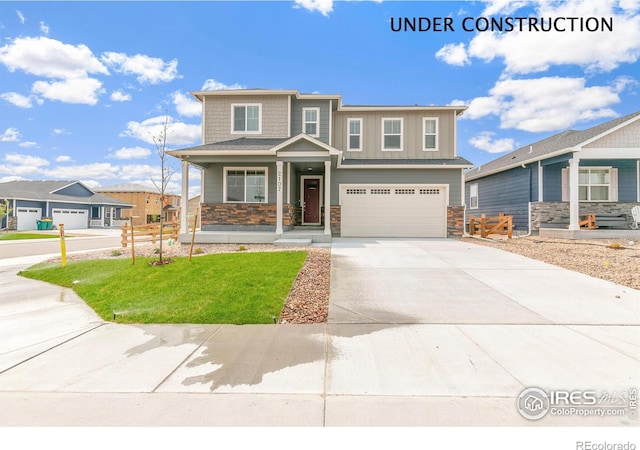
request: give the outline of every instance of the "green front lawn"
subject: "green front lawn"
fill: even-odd
[[[0,234],[0,240],[15,240],[38,239],[42,239],[57,238],[60,236],[56,234],[50,234],[28,233],[8,233],[6,234]]]
[[[305,260],[307,251],[289,252],[239,253],[217,254],[194,257],[190,263],[187,258],[175,258],[173,263],[162,266],[149,266],[150,258],[137,258],[134,266],[129,259],[108,259],[71,262],[64,268],[59,264],[39,264],[22,271],[19,275],[72,288],[105,320],[114,321],[114,312],[118,323],[198,323],[258,324],[273,323],[277,319],[294,281]]]

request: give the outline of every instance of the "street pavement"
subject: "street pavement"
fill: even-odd
[[[127,325],[102,321],[71,290],[15,276],[39,257],[11,258],[0,262],[0,425],[7,426],[363,426],[567,426],[590,427],[639,425],[627,403],[623,416],[546,415],[540,420],[527,420],[517,411],[517,397],[526,387],[618,395],[640,385],[640,291],[462,240],[426,239],[343,239],[333,241],[329,323],[313,325]]]

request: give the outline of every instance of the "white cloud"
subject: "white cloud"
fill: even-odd
[[[27,166],[41,167],[49,165],[49,162],[45,159],[40,157],[28,155],[12,153],[13,154],[6,154],[3,160],[10,164],[29,165]]]
[[[30,148],[37,147],[38,144],[36,142],[30,141],[23,141],[25,142],[21,142],[17,145],[22,148]]]
[[[498,139],[494,140],[493,137],[496,134],[492,132],[481,132],[476,136],[469,139],[469,143],[475,147],[490,153],[500,153],[512,151],[514,148],[515,144],[513,139],[509,138]]]
[[[0,177],[0,183],[7,182],[16,181],[27,180],[26,178],[19,176],[8,176],[4,177]]]
[[[104,52],[101,58],[103,62],[113,68],[115,71],[129,75],[137,75],[137,82],[144,83],[157,84],[163,82],[169,82],[179,77],[177,70],[178,61],[174,59],[169,62],[165,62],[161,59],[139,54],[133,56],[129,56],[123,53],[111,52]]]
[[[196,100],[191,97],[185,95],[177,91],[172,94],[172,100],[175,106],[178,113],[182,116],[192,117],[196,116],[200,116],[202,112],[202,104]]]
[[[86,77],[80,77],[78,78],[71,78],[59,81],[48,82],[46,81],[38,81],[34,82],[32,89],[34,93],[38,94],[50,100],[55,100],[68,103],[94,105],[98,103],[98,95],[104,92],[102,88],[102,83],[97,79]]]
[[[333,0],[295,0],[296,7],[306,9],[310,11],[317,11],[327,17],[333,10]]]
[[[119,166],[114,166],[108,163],[93,163],[91,164],[79,165],[59,166],[49,169],[41,170],[40,174],[48,178],[57,179],[98,179],[108,179],[117,178],[120,170]]]
[[[15,92],[9,92],[0,94],[0,98],[18,107],[25,108],[30,108],[33,106],[31,98],[20,94]]]
[[[550,66],[565,65],[578,65],[590,71],[610,71],[624,63],[634,63],[640,56],[640,16],[635,8],[620,10],[617,6],[619,0],[601,0],[597,2],[570,0],[558,2],[542,0],[534,3],[536,11],[533,15],[546,18],[553,17],[613,17],[614,25],[614,32],[581,32],[577,31],[557,32],[522,32],[516,31],[499,34],[490,32],[477,33],[467,47],[467,55],[489,62],[497,58],[504,60],[506,74],[525,74],[546,71]],[[483,15],[512,13],[520,8],[522,4],[501,0],[492,2]],[[565,20],[560,26],[569,27],[569,22]]]
[[[207,79],[204,83],[202,87],[203,92],[204,91],[230,90],[237,89],[245,89],[245,86],[236,83],[229,85],[227,85],[214,79]]]
[[[90,73],[95,73],[108,75],[108,70],[93,54],[87,46],[82,44],[76,45],[65,44],[57,40],[42,36],[36,37],[17,38],[0,48],[0,63],[4,64],[10,72],[20,70],[32,75],[61,79],[85,77]]]
[[[117,150],[109,155],[111,157],[117,159],[130,159],[145,158],[152,154],[151,150],[141,147],[138,146],[134,147],[126,148],[124,147]]]
[[[163,131],[166,118],[165,116],[158,116],[141,122],[131,121],[127,123],[126,130],[119,135],[122,137],[130,137],[138,139],[150,144],[154,144],[153,137],[159,137]],[[201,137],[201,125],[195,125],[187,124],[180,122],[174,122],[170,117],[167,133],[167,144],[172,145],[180,145],[191,144],[200,141]]]
[[[448,44],[446,45],[436,52],[436,58],[440,59],[448,64],[456,66],[463,66],[470,63],[465,47],[465,43],[461,43],[457,44]]]
[[[66,135],[71,134],[71,133],[64,129],[56,128],[53,130],[53,134],[56,135]]]
[[[7,128],[1,136],[0,134],[0,141],[3,142],[18,142],[20,139],[20,134],[17,128]]]
[[[55,162],[69,162],[73,161],[71,157],[67,155],[61,155],[55,158]]]
[[[132,98],[130,94],[125,93],[121,90],[116,90],[111,93],[110,98],[113,101],[123,102],[127,101],[131,101]]]
[[[577,122],[616,117],[617,113],[609,107],[621,101],[615,86],[587,86],[584,78],[545,77],[537,79],[505,79],[498,82],[490,91],[490,96],[474,98],[471,102],[463,118],[474,119],[494,114],[500,118],[500,128],[512,128],[533,132],[544,132],[565,129],[572,126]]]
[[[88,180],[82,179],[81,182],[90,189],[94,189],[100,187],[101,185],[101,183],[95,180]]]
[[[17,10],[16,9],[16,13],[21,24],[24,24],[26,21],[26,19],[24,15],[21,11]]]
[[[42,21],[40,21],[40,30],[44,35],[48,35],[50,30],[48,25],[47,25]]]

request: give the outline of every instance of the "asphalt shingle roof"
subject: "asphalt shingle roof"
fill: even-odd
[[[466,173],[466,179],[469,180],[480,178],[486,174],[499,172],[512,166],[528,162],[528,161],[542,159],[546,155],[561,151],[566,149],[568,153],[573,148],[630,120],[635,117],[640,115],[640,111],[633,113],[581,131],[575,130],[567,130],[554,135],[534,143],[529,144],[489,162],[476,167]]]
[[[96,205],[104,204],[122,206],[132,206],[127,203],[113,198],[104,194],[94,192],[82,184],[93,194],[89,196],[74,196],[55,193],[55,191],[59,190],[65,187],[80,182],[76,181],[65,181],[45,180],[41,181],[27,180],[8,181],[0,184],[0,198],[33,200],[40,201],[48,201],[71,202],[76,203],[81,202]]]

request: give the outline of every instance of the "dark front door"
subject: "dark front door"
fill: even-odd
[[[305,178],[303,184],[303,199],[304,203],[303,208],[303,224],[320,224],[320,178]]]

